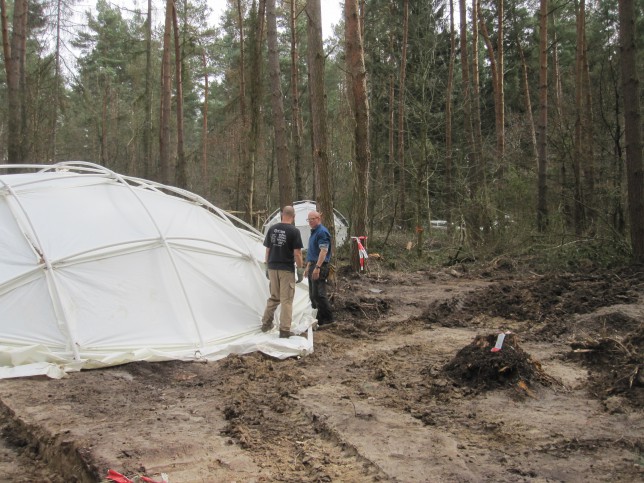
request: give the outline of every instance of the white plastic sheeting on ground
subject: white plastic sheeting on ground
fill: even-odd
[[[310,230],[308,222],[306,220],[310,211],[317,211],[315,202],[308,200],[294,202],[293,206],[296,212],[295,221],[295,226],[299,229],[305,249],[307,248],[310,235]],[[335,246],[339,246],[343,245],[347,238],[349,224],[346,218],[338,211],[334,209],[334,218],[336,234]],[[263,228],[264,235],[267,231],[269,227],[281,221],[281,209],[278,209],[269,216]],[[323,225],[324,223],[324,214],[323,216]]]
[[[0,165],[0,378],[40,374],[58,377],[66,371],[115,365],[135,361],[218,359],[232,353],[260,351],[281,359],[313,351],[311,325],[314,321],[306,284],[297,285],[292,331],[303,335],[279,340],[277,332],[261,333],[261,318],[269,292],[263,266],[263,234],[196,195],[183,190],[140,179],[123,176],[91,163],[68,162],[51,165]],[[4,174],[19,167],[23,174]]]

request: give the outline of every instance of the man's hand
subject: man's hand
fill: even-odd
[[[304,275],[304,268],[300,267],[299,266],[296,270],[296,283],[299,283],[303,281]]]
[[[270,280],[268,269],[265,270],[265,275],[268,280]]]

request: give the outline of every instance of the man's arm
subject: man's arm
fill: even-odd
[[[295,249],[294,252],[294,254],[296,265],[298,268],[302,268],[303,266],[303,260],[302,256],[301,249]]]
[[[327,247],[321,245],[320,248],[320,253],[317,261],[312,273],[313,280],[317,280],[319,278],[320,274],[320,269],[325,260],[328,249]]]

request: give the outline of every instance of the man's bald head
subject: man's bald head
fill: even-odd
[[[282,221],[286,222],[291,223],[294,221],[295,217],[295,211],[293,207],[293,206],[288,205],[282,208],[281,215]]]

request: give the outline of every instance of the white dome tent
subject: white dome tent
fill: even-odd
[[[302,241],[306,250],[310,236],[310,228],[306,220],[310,211],[318,211],[315,202],[310,200],[294,201],[293,206],[296,212],[295,219],[295,225],[301,233]],[[334,218],[336,234],[335,237],[335,246],[338,247],[344,244],[347,238],[349,224],[347,220],[338,210],[334,209]],[[264,235],[267,231],[269,227],[281,221],[281,208],[275,211],[268,217],[266,222],[263,227]],[[322,214],[323,222],[324,225],[324,214]]]
[[[42,374],[60,378],[67,371],[115,365],[138,360],[216,360],[232,353],[259,351],[281,358],[313,351],[311,324],[315,322],[305,286],[297,288],[292,330],[309,336],[279,339],[275,332],[267,334],[260,332],[261,318],[268,295],[268,284],[261,264],[263,260],[262,233],[189,191],[118,174],[92,163],[68,162],[51,165],[0,165],[0,378]],[[8,168],[28,173],[5,174]]]

